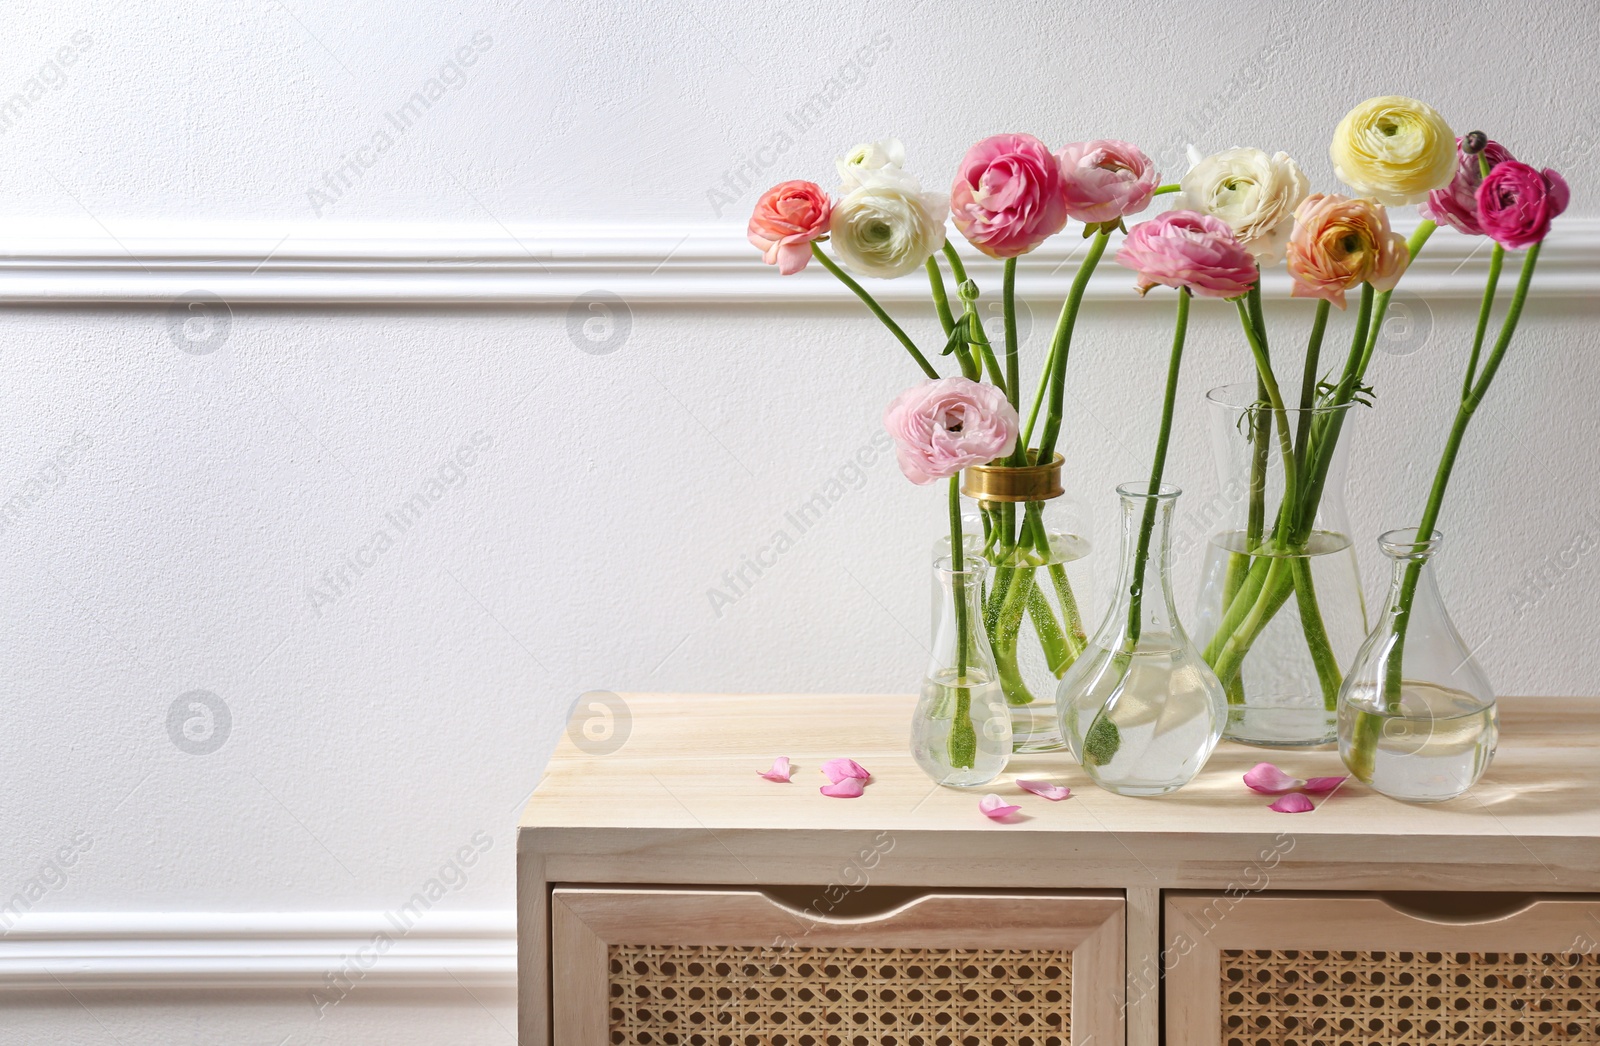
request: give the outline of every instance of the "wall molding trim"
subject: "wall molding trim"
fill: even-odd
[[[378,910],[275,913],[25,913],[0,930],[0,990],[172,990],[226,988],[302,989],[337,993],[340,986],[507,988],[515,986],[516,954],[514,911],[430,912],[408,928]]]
[[[211,295],[233,305],[567,305],[586,294],[614,294],[635,305],[831,305],[854,301],[849,291],[816,265],[789,279],[762,263],[739,227],[722,224],[662,225],[520,225],[431,223],[73,222],[33,220],[9,221],[0,240],[0,302],[16,305],[138,304],[156,306]],[[1562,218],[1541,257],[1537,287],[1540,297],[1600,297],[1600,218]],[[1440,230],[1402,284],[1401,291],[1429,299],[1478,299],[1488,255],[1487,240]],[[1019,272],[1018,294],[1028,301],[1059,301],[1064,295],[1084,241],[1068,233],[1046,243]],[[1089,283],[1089,299],[1132,303],[1131,275],[1107,260]],[[926,280],[916,275],[894,281],[866,281],[884,302],[927,303]],[[963,246],[978,280],[997,288],[1000,266]],[[1268,295],[1287,295],[1288,281],[1281,267],[1267,276]]]

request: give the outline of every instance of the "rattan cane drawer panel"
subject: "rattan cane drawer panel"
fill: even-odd
[[[1591,930],[1600,930],[1600,902],[1588,897],[1438,894],[1439,903],[1426,912],[1378,895],[1259,894],[1244,896],[1177,893],[1166,899],[1167,1025],[1171,1046],[1419,1046],[1438,1043],[1600,1043],[1600,946]]]
[[[1067,1046],[1070,1042],[1071,954],[1061,950],[987,949],[758,947],[614,945],[609,947],[610,1041],[618,1046],[912,1046]]]
[[[1223,950],[1220,975],[1223,1043],[1229,1046],[1391,1046],[1420,1043],[1600,1043],[1600,955],[1574,953],[1247,950]]]
[[[749,889],[559,888],[552,892],[552,972],[555,1040],[563,1046],[1080,1046],[1115,1046],[1122,1041],[1121,1003],[1125,967],[1125,901],[1117,895],[1046,893],[927,893],[846,917],[827,918]]]

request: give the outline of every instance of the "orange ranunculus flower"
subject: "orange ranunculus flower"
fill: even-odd
[[[1323,298],[1344,309],[1346,291],[1367,282],[1379,291],[1393,289],[1410,261],[1405,239],[1391,230],[1385,207],[1371,199],[1354,199],[1335,194],[1312,194],[1297,207],[1287,251],[1287,268],[1293,280],[1291,296]]]

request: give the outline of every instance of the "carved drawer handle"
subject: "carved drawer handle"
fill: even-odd
[[[1539,899],[1538,895],[1527,893],[1481,893],[1446,891],[1427,892],[1393,892],[1374,895],[1384,904],[1395,911],[1410,918],[1440,924],[1461,925],[1496,922],[1513,917],[1532,907]]]

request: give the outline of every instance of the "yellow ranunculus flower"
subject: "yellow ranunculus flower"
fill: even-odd
[[[1436,110],[1421,101],[1400,96],[1386,96],[1369,99],[1351,110],[1338,124],[1329,152],[1339,179],[1357,191],[1390,206],[1421,202],[1429,192],[1451,182],[1457,166],[1456,135]]]

